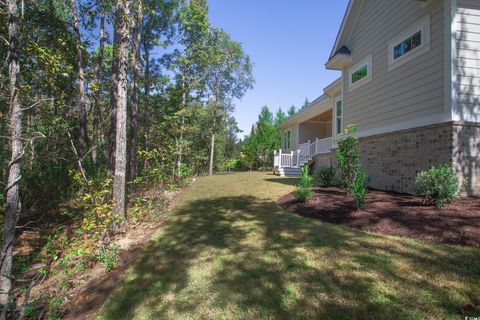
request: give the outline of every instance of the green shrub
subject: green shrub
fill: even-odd
[[[364,206],[366,197],[368,190],[365,185],[367,176],[365,172],[361,171],[359,171],[356,176],[355,180],[352,186],[352,194],[354,198],[356,204],[357,210],[359,210]]]
[[[460,185],[454,169],[446,164],[437,167],[433,167],[426,171],[419,172],[416,177],[416,186],[418,195],[424,198],[424,202],[430,204],[434,204],[436,207],[441,208],[446,204],[450,203],[458,197],[460,192]]]
[[[115,268],[117,266],[120,252],[120,246],[117,244],[112,244],[114,245],[103,246],[100,248],[96,255],[96,260],[104,265],[106,271],[109,272]]]
[[[313,192],[311,188],[299,187],[297,187],[293,194],[296,199],[302,202],[306,202],[307,201],[313,196]]]
[[[301,170],[301,175],[300,179],[299,184],[296,188],[296,189],[293,193],[294,197],[298,200],[304,202],[305,202],[313,196],[312,185],[313,187],[313,178],[309,175],[309,171],[307,166],[303,166]]]
[[[360,171],[360,158],[359,139],[352,135],[347,135],[354,132],[358,129],[355,125],[349,124],[341,136],[342,136],[338,143],[337,156],[339,168],[341,172],[344,186],[347,188],[347,192],[351,194],[353,191],[352,189],[355,182],[357,173]]]
[[[315,183],[319,186],[339,186],[341,183],[337,177],[337,173],[335,168],[332,166],[321,166],[317,171],[315,174]]]

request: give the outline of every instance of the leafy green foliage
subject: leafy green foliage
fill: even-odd
[[[294,191],[293,194],[296,199],[302,202],[305,202],[309,200],[313,195],[312,186],[313,188],[313,177],[309,175],[309,170],[307,166],[303,166],[301,170],[301,175],[300,179],[299,184]]]
[[[460,190],[460,186],[459,181],[454,169],[449,164],[445,164],[437,167],[433,167],[428,170],[419,172],[416,177],[416,186],[418,195],[424,198],[424,202],[430,204],[434,204],[436,207],[441,208],[447,204],[452,202],[459,196]]]
[[[62,277],[59,288],[51,288],[58,294],[71,287],[74,278],[97,260],[110,270],[114,266],[117,252],[107,241],[101,249],[98,245],[110,237],[111,226],[119,222],[117,216],[112,214],[111,177],[107,177],[107,160],[109,156],[111,96],[113,44],[111,25],[115,19],[112,1],[87,0],[78,2],[82,52],[85,72],[86,96],[93,108],[88,114],[88,151],[84,157],[78,158],[78,86],[76,44],[69,1],[28,1],[22,10],[22,31],[19,88],[24,116],[22,172],[21,189],[22,221],[40,221],[31,225],[40,231],[42,241],[32,244],[39,254],[15,260],[16,273],[25,271],[31,263],[40,261],[48,265],[43,272]],[[213,28],[209,20],[207,1],[143,0],[144,11],[140,53],[143,72],[139,81],[138,132],[136,142],[138,175],[128,183],[128,223],[133,226],[154,221],[166,205],[163,191],[186,186],[194,174],[202,174],[207,170],[211,134],[216,134],[214,167],[218,170],[239,170],[247,168],[237,136],[240,131],[232,115],[234,99],[242,97],[253,85],[252,63],[240,44],[221,29]],[[11,149],[7,139],[0,144],[0,180],[6,185]],[[8,138],[8,95],[0,103],[0,136]],[[101,12],[105,13],[106,29],[103,60],[99,61],[98,38]],[[0,81],[4,88],[8,87],[8,68],[2,68]],[[0,45],[1,56],[8,57],[8,43],[4,40]],[[5,14],[4,22],[0,28],[3,38],[9,39]],[[55,313],[58,306],[54,303],[48,318],[58,318]],[[4,207],[4,193],[0,193],[0,207]],[[156,198],[144,196],[148,192]],[[59,302],[49,296],[47,300]],[[132,129],[129,121],[126,130]],[[132,99],[130,89],[127,98]]]
[[[357,129],[355,125],[349,124],[342,135],[338,143],[337,155],[338,165],[340,170],[342,174],[343,183],[346,187],[348,192],[352,192],[353,185],[355,182],[356,176],[360,169],[360,155],[359,142],[358,138],[352,135]]]
[[[359,139],[352,134],[358,129],[354,124],[349,124],[342,134],[340,141],[338,142],[337,157],[339,168],[342,174],[343,182],[348,192],[354,197],[357,209],[361,209],[365,202],[365,198],[368,190],[365,186],[367,175],[361,170],[360,155]]]
[[[335,168],[334,167],[330,165],[331,166],[323,166],[319,167],[317,171],[315,173],[315,182],[320,186],[339,186],[341,183],[337,176],[337,172]]]
[[[102,246],[97,253],[95,257],[98,262],[102,263],[105,268],[106,271],[109,272],[114,269],[117,265],[120,251],[120,248],[118,244],[111,244],[113,245],[106,246]]]
[[[352,186],[352,194],[356,204],[357,210],[359,210],[364,207],[366,197],[368,190],[365,185],[366,183],[367,176],[365,172],[361,171],[360,171],[356,174],[354,182]]]
[[[297,111],[295,106],[293,104],[287,111],[287,116],[290,117],[296,114]]]
[[[252,130],[251,134],[244,139],[241,149],[242,158],[250,169],[259,169],[260,168],[264,169],[273,167],[273,153],[280,148],[281,138],[281,131],[279,126],[286,118],[285,113],[281,109],[278,109],[274,117],[268,106],[263,106],[259,115],[255,130]]]

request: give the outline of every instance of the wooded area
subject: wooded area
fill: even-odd
[[[56,220],[61,215],[60,206],[75,199],[76,216],[83,239],[105,239],[106,235],[119,232],[130,221],[129,204],[136,191],[154,184],[163,188],[173,185],[182,186],[187,177],[223,169],[229,161],[239,156],[236,120],[232,116],[234,99],[240,98],[253,87],[252,64],[239,43],[232,40],[226,32],[210,25],[206,0],[7,0],[2,3],[1,28],[2,40],[0,48],[3,64],[1,71],[2,98],[0,104],[0,177],[6,193],[0,193],[0,203],[4,209],[1,260],[0,292],[1,318],[24,317],[28,305],[18,306],[12,293],[19,284],[13,259],[17,235],[28,225]],[[42,257],[44,275],[49,273],[48,265],[59,257],[47,254]],[[75,235],[67,240],[75,244]]]

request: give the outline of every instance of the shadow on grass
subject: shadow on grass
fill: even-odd
[[[299,178],[280,177],[276,178],[269,178],[265,179],[265,181],[270,182],[283,184],[291,186],[294,186],[298,184],[299,180]]]
[[[263,201],[251,196],[234,196],[192,201],[177,210],[146,249],[141,260],[120,284],[116,292],[106,304],[99,319],[159,319],[218,318],[271,319],[312,318],[332,319],[381,318],[388,314],[394,319],[460,315],[478,302],[475,297],[480,295],[480,254],[475,250],[446,246],[433,246],[413,241],[402,241],[316,222],[291,215],[278,208],[274,201]]]

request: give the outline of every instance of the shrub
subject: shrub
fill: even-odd
[[[351,135],[347,137],[347,135],[356,131],[357,127],[353,124],[349,124],[343,133],[341,138],[338,143],[337,156],[339,168],[342,173],[343,183],[347,189],[347,191],[351,194],[353,190],[352,189],[355,182],[357,173],[360,171],[360,156],[359,141],[357,137]]]
[[[312,197],[313,193],[312,189],[313,183],[313,178],[309,175],[309,171],[307,166],[303,166],[301,170],[301,175],[300,179],[299,184],[293,194],[295,198],[303,202],[305,202]]]
[[[424,198],[424,203],[433,204],[440,209],[446,204],[450,203],[456,199],[459,195],[460,189],[460,184],[453,168],[446,164],[437,167],[433,167],[426,171],[419,172],[416,177],[416,186],[418,195]]]
[[[317,185],[322,186],[337,186],[341,183],[337,177],[337,173],[335,168],[332,166],[321,166],[317,171],[315,175],[315,181]]]
[[[300,187],[296,187],[298,188],[293,192],[294,197],[298,200],[302,202],[306,202],[307,201],[313,196],[313,192],[311,188]]]
[[[357,210],[359,210],[364,206],[365,202],[366,195],[368,191],[365,185],[366,180],[367,176],[365,172],[361,171],[359,171],[356,176],[356,177],[352,186],[352,194],[355,200]]]
[[[120,247],[117,243],[112,245],[104,246],[100,247],[100,248],[96,255],[96,260],[104,265],[106,272],[110,272],[112,270],[117,266],[120,252]]]

